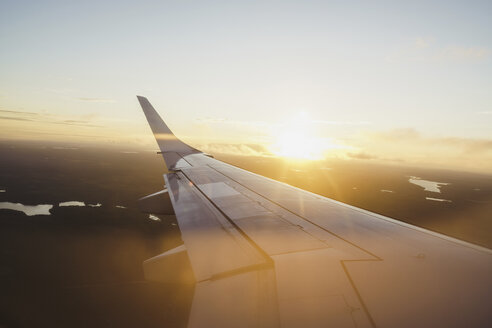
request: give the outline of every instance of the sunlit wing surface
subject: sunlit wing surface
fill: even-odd
[[[492,327],[492,251],[363,210],[263,177],[216,160],[179,141],[164,123],[145,97],[138,97],[170,171],[164,178],[185,246],[148,262],[161,262],[156,275],[172,281],[176,268],[170,267],[180,257],[192,265],[191,278],[197,284],[189,320],[189,327],[481,327]]]

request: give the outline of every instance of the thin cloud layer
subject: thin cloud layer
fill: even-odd
[[[43,124],[75,125],[81,126],[92,127],[97,127],[98,125],[94,124],[91,119],[85,119],[88,116],[84,116],[84,119],[77,118],[78,119],[67,119],[62,116],[53,114],[45,113],[39,113],[22,111],[10,110],[6,110],[2,109],[0,112],[0,120],[24,121],[25,122],[35,122]]]
[[[407,129],[396,129],[384,132],[375,132],[366,134],[366,136],[379,142],[385,141],[389,143],[403,143],[401,142],[410,143],[416,145],[428,146],[431,145],[434,147],[448,147],[465,153],[476,152],[492,152],[492,139],[486,139],[463,138],[453,137],[427,137],[420,134],[416,129],[409,128]]]
[[[116,100],[108,98],[100,98],[82,97],[78,97],[77,100],[85,102],[98,103],[115,103],[116,101]]]
[[[409,165],[426,166],[492,173],[492,139],[461,138],[455,137],[432,137],[422,134],[414,128],[407,128],[384,131],[375,131],[352,134],[343,139],[333,139],[323,155],[329,158],[344,158],[350,160],[356,160],[405,164]],[[41,112],[41,113],[3,108],[0,111],[0,137],[11,139],[15,132],[19,139],[40,139],[66,141],[72,140],[103,145],[131,145],[148,148],[155,146],[154,138],[143,121],[138,123],[104,118],[91,114],[69,117]],[[275,156],[272,147],[275,143],[275,135],[269,135],[266,131],[269,125],[261,121],[239,122],[224,119],[203,119],[198,125],[207,129],[196,131],[188,137],[182,134],[181,138],[202,151],[213,154],[227,154],[249,156]],[[357,124],[364,126],[369,122],[347,122],[317,121],[313,124]],[[245,140],[234,140],[218,134],[218,132],[230,129],[229,135],[244,136]],[[203,139],[204,136],[214,136],[215,139]],[[224,124],[218,129],[214,124]],[[339,144],[344,147],[333,147]]]
[[[354,147],[359,151],[348,153],[347,157],[355,159],[386,161],[390,162],[396,159],[410,165],[428,166],[460,170],[476,171],[492,173],[492,139],[465,138],[453,137],[431,137],[423,135],[413,128],[407,129],[399,129],[381,132],[367,132],[351,139]]]
[[[434,37],[417,37],[408,44],[400,47],[387,57],[387,60],[395,62],[404,61],[440,62],[476,61],[487,59],[492,52],[490,49],[480,46],[468,46],[452,44],[444,45],[438,43]]]
[[[205,144],[197,145],[196,147],[201,150],[207,153],[215,153],[232,155],[251,156],[273,156],[266,146],[259,144],[239,144],[217,143],[207,143]]]

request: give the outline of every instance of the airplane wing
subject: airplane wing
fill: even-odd
[[[467,327],[492,327],[492,251],[487,249],[382,216],[272,180],[211,158],[177,139],[144,96],[138,98],[154,133],[169,171],[164,177],[168,197],[177,219],[184,245],[146,261],[144,268],[146,276],[166,281],[188,281],[196,284],[188,327]],[[178,263],[191,263],[192,272],[180,273],[176,270]]]

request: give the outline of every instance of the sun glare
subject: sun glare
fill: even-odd
[[[309,160],[318,160],[323,159],[326,152],[331,149],[338,148],[338,146],[330,142],[325,138],[320,138],[313,135],[315,128],[311,120],[309,120],[306,113],[299,113],[296,117],[285,124],[281,125],[279,129],[274,132],[273,138],[274,142],[271,146],[271,150],[275,155],[287,158]]]
[[[324,150],[319,140],[315,138],[310,137],[298,132],[290,132],[276,137],[276,142],[272,146],[273,153],[279,156],[291,158],[314,160],[318,160],[323,158],[323,152]]]

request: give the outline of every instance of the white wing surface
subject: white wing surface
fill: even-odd
[[[326,198],[252,173],[211,158],[177,139],[145,98],[138,97],[170,172],[164,178],[185,246],[166,257],[171,259],[180,254],[188,260],[192,268],[195,293],[189,320],[189,327],[466,327],[492,327],[492,251]],[[168,266],[173,263],[170,259],[162,269],[162,277],[177,269]]]

